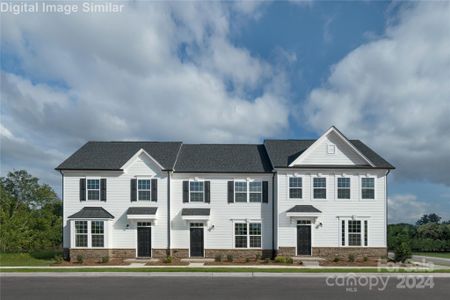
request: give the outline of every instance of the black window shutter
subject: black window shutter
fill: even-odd
[[[156,179],[152,179],[151,182],[151,201],[156,202],[157,202],[158,186],[158,180]]]
[[[268,203],[268,181],[263,181],[262,185],[263,191],[263,203]]]
[[[210,203],[210,181],[205,181],[205,203]]]
[[[130,184],[130,193],[131,191],[130,197],[131,201],[136,201],[137,199],[137,189],[136,191],[137,187],[137,180],[135,179],[131,179]]]
[[[234,181],[228,181],[228,203],[233,203],[234,201]]]
[[[81,178],[80,181],[80,201],[86,201],[86,180],[85,178]]]
[[[189,181],[183,181],[183,203],[185,203],[189,202]]]
[[[100,197],[101,201],[106,201],[107,195],[107,183],[105,178],[102,178],[100,181],[101,199]]]

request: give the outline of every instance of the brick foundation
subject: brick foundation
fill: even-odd
[[[343,259],[347,259],[350,254],[354,255],[356,259],[365,257],[365,256],[374,258],[378,258],[383,256],[387,256],[387,248],[363,247],[313,247],[312,252],[313,256],[324,257],[322,258],[332,259],[336,257]]]
[[[117,258],[123,259],[128,258],[136,258],[136,249],[75,249],[71,248],[73,249],[68,249],[70,261],[77,261],[77,256],[82,254],[83,259],[90,260],[98,260],[102,258],[102,257]]]
[[[152,257],[155,258],[164,258],[168,256],[168,252],[167,249],[152,249]]]
[[[205,249],[205,258],[214,258],[219,255],[222,255],[222,260],[226,260],[229,255],[233,256],[233,261],[244,261],[247,259],[266,258],[271,258],[272,254],[272,250],[270,249],[214,249]]]
[[[279,247],[279,248],[276,255],[279,256],[284,256],[291,257],[296,255],[295,248],[296,247]]]
[[[172,256],[177,259],[186,258],[190,257],[189,256],[189,249],[171,249],[171,256]]]

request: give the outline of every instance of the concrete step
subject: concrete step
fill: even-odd
[[[181,262],[197,263],[214,262],[214,259],[212,258],[183,258],[182,260],[181,258]]]
[[[144,264],[152,262],[159,262],[160,260],[156,258],[129,258],[131,259],[126,259],[123,261],[129,263],[134,264]]]
[[[309,261],[321,261],[325,260],[324,258],[311,256],[295,256],[291,258],[295,261],[304,261],[302,262]]]

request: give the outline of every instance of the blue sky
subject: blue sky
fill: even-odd
[[[53,168],[88,140],[182,140],[188,142],[260,142],[265,138],[315,138],[334,124],[350,138],[361,139],[398,168],[390,176],[389,196],[390,222],[412,222],[424,213],[436,212],[450,219],[450,140],[445,138],[450,130],[450,87],[450,5],[444,2],[424,3],[370,1],[356,2],[172,2],[139,2],[125,3],[124,11],[114,14],[89,14],[81,12],[70,15],[35,13],[2,13],[1,58],[1,175],[11,170],[25,168],[60,191],[60,178]]]

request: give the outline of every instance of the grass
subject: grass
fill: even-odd
[[[28,253],[0,253],[0,266],[48,266],[53,263],[54,263],[54,260],[49,258],[36,258],[31,255]]]
[[[450,252],[414,252],[413,255],[427,256],[429,257],[446,258],[450,259]]]
[[[53,268],[38,268],[4,269],[0,269],[0,272],[77,272],[204,272],[227,273],[234,272],[257,273],[379,273],[381,271],[375,268],[356,269],[354,268],[335,268],[313,269],[273,268],[268,269],[254,268],[188,268],[128,268],[63,268],[51,267]],[[418,273],[404,269],[400,269],[396,272],[385,269],[381,269],[382,273]],[[430,273],[450,273],[450,269],[444,269],[442,270],[431,271]]]

